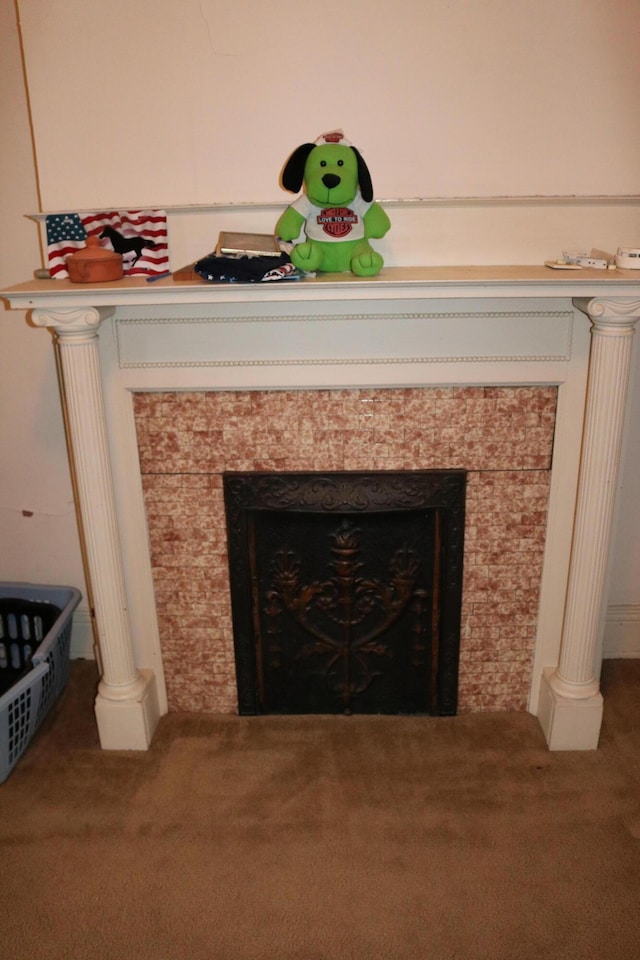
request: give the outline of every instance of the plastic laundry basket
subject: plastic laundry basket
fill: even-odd
[[[72,587],[0,582],[0,784],[5,780],[26,749],[36,731],[65,687],[69,672],[69,655],[73,614],[81,599],[80,591]]]

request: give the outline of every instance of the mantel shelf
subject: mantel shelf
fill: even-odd
[[[637,297],[640,291],[640,271],[583,269],[579,271],[553,270],[542,265],[388,267],[375,278],[359,278],[349,274],[328,274],[302,280],[264,283],[242,283],[176,282],[170,277],[152,282],[138,278],[93,285],[76,284],[66,280],[31,280],[0,292],[13,309],[45,308],[56,309],[109,306],[138,306],[172,304],[276,302],[397,299],[400,294],[404,299],[466,299],[482,297],[507,298]]]

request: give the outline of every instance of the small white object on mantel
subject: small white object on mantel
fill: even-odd
[[[629,269],[640,270],[640,247],[619,247],[615,258],[616,266],[621,269]]]

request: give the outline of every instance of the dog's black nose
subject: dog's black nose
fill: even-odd
[[[322,182],[329,190],[335,187],[341,182],[341,178],[338,175],[334,174],[326,173],[322,178]]]

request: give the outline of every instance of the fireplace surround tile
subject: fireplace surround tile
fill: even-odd
[[[134,407],[169,705],[172,710],[235,712],[237,705],[221,474],[225,471],[299,471],[464,469],[468,471],[459,692],[459,712],[526,709],[534,650],[548,498],[556,400],[556,387],[441,387],[362,390],[134,393]]]

